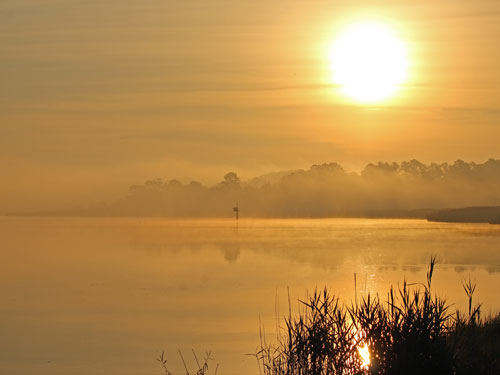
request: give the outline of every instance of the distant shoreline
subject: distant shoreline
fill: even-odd
[[[330,215],[314,216],[258,216],[244,216],[244,210],[241,218],[264,219],[316,219],[339,218],[355,218],[378,219],[427,219],[428,215],[437,210],[429,209],[415,209],[413,210],[374,210],[363,212],[355,212],[343,214],[339,213]],[[145,217],[158,218],[181,219],[217,219],[234,218],[234,216],[227,215],[201,216],[196,216],[180,215],[176,216],[160,215],[132,215],[94,212],[82,210],[76,210],[72,211],[51,211],[47,212],[43,211],[33,212],[8,212],[3,214],[3,216],[14,217],[111,217],[119,218],[124,217]]]
[[[373,211],[362,213],[356,213],[340,215],[322,216],[286,216],[281,217],[275,216],[243,216],[242,219],[348,219],[419,219],[431,222],[456,223],[479,223],[500,224],[500,206],[479,206],[475,207],[471,207],[447,209],[421,209],[392,211]],[[8,212],[1,215],[4,217],[36,217],[59,218],[152,218],[175,219],[232,219],[232,216],[188,216],[136,215],[118,215],[87,212],[83,211],[37,212]]]
[[[469,223],[481,223],[500,224],[500,206],[479,206],[475,207],[470,207],[451,209],[438,210],[428,215],[427,220],[434,222],[446,222]]]
[[[484,207],[472,207],[452,209],[422,209],[393,211],[374,211],[362,213],[356,213],[340,215],[322,216],[286,216],[281,217],[277,216],[243,216],[242,219],[347,219],[415,219],[426,220],[432,222],[465,223],[481,223],[500,224],[500,206],[486,206]],[[175,219],[234,219],[230,216],[173,216],[151,215],[119,215],[96,213],[81,211],[42,212],[11,212],[5,213],[1,216],[8,217],[22,217],[83,218],[152,218]]]

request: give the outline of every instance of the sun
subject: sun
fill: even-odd
[[[392,97],[407,79],[408,62],[406,49],[404,44],[387,25],[379,22],[364,21],[352,24],[345,29],[331,46],[329,57],[333,76],[332,81],[339,89],[342,94],[360,103],[377,103]]]

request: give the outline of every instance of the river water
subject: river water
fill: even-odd
[[[209,349],[212,353],[211,369],[219,364],[218,374],[258,374],[257,362],[250,354],[255,353],[259,344],[259,325],[263,324],[268,340],[272,341],[277,317],[288,312],[288,294],[294,313],[299,307],[298,300],[314,289],[327,286],[346,303],[370,293],[379,293],[383,297],[391,284],[426,282],[426,264],[434,254],[438,260],[433,286],[435,293],[449,300],[452,310],[466,307],[467,301],[460,282],[470,277],[478,283],[474,301],[482,303],[484,313],[500,310],[500,225],[431,223],[421,220],[351,219],[256,220],[195,220],[87,218],[0,218],[0,373],[13,375],[40,374],[117,374],[162,374],[161,368],[155,358],[164,350],[169,370],[177,374],[185,373],[178,349],[182,352],[187,365],[194,371],[193,348],[200,358]]]

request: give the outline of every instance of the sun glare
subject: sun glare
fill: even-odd
[[[365,103],[374,103],[382,101],[394,95],[401,84],[406,81],[408,64],[406,49],[402,41],[398,39],[390,28],[380,22],[360,22],[347,27],[333,44],[329,55],[333,77],[333,83],[339,86],[341,93],[358,102]]]
[[[362,360],[361,368],[368,369],[370,365],[370,355],[368,346],[366,344],[363,346],[358,348],[358,352]]]

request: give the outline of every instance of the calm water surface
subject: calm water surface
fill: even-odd
[[[259,320],[263,323],[270,340],[274,329],[276,310],[281,316],[287,309],[287,287],[290,291],[293,310],[297,311],[297,299],[304,297],[307,290],[326,285],[348,303],[354,298],[354,272],[357,276],[359,294],[380,292],[385,295],[389,285],[406,279],[410,282],[424,282],[427,262],[433,253],[439,259],[434,286],[437,293],[455,303],[453,308],[466,306],[466,299],[460,280],[470,277],[477,280],[476,300],[482,302],[484,312],[500,310],[500,226],[476,224],[441,224],[415,220],[326,219],[316,220],[240,220],[238,226],[231,220],[0,218],[0,374],[28,374],[162,374],[154,358],[162,351],[166,353],[170,370],[180,374],[184,373],[177,349],[184,351],[187,364],[194,362],[189,354],[192,348],[201,356],[206,349],[211,350],[220,374],[258,374],[255,359],[244,354],[255,352],[259,342]]]

